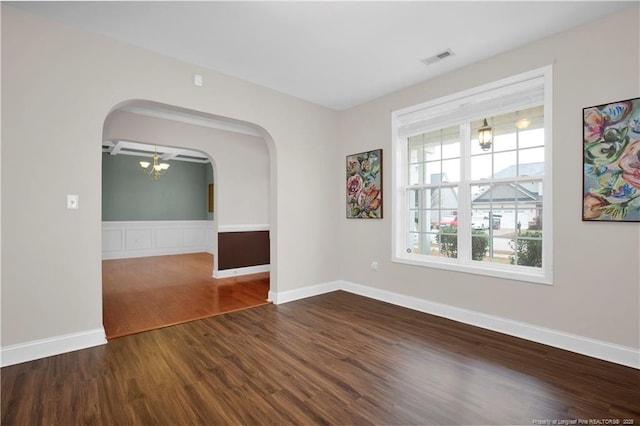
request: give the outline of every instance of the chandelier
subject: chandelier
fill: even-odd
[[[145,173],[150,176],[154,180],[158,180],[160,176],[162,176],[171,165],[167,163],[158,163],[157,146],[154,148],[153,163],[152,165],[150,162],[144,161],[140,161],[139,163]]]

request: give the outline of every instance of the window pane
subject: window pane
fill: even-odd
[[[424,220],[425,226],[427,226],[426,230],[433,230],[437,229],[441,221],[441,217],[440,210],[426,210]]]
[[[413,209],[421,207],[420,206],[419,202],[420,200],[420,192],[422,191],[418,190],[410,189],[408,192],[408,205],[409,209]]]
[[[436,188],[431,188],[429,189],[425,189],[424,192],[425,201],[424,204],[426,208],[430,208],[437,209],[440,207],[440,189]]]
[[[492,193],[491,189],[491,185],[488,184],[484,185],[471,185],[471,194],[472,208],[473,214],[481,213],[481,210],[488,211],[491,207]]]
[[[409,138],[408,149],[409,150],[408,155],[408,160],[410,164],[413,163],[424,162],[423,155],[423,142],[421,138],[411,137],[413,138]]]
[[[494,136],[493,145],[493,150],[496,152],[500,151],[513,150],[517,149],[517,140],[516,135],[512,130],[512,132],[504,134]]]
[[[531,230],[542,231],[542,204],[541,200],[535,200],[527,201],[521,200],[517,205],[516,213],[517,221],[516,227],[518,231],[524,231]]]
[[[542,146],[544,145],[544,128],[535,129],[520,131],[518,135],[519,141],[519,148],[524,148]]]
[[[430,184],[437,184],[442,182],[441,167],[441,161],[435,161],[433,162],[429,162],[425,163],[425,183]]]
[[[425,245],[425,249],[424,253],[427,254],[434,256],[443,256],[440,252],[439,245],[437,241],[438,237],[438,233],[428,233],[427,235],[428,241],[425,241],[425,244],[427,244],[428,244],[428,247]]]
[[[425,159],[430,161],[437,160],[441,159],[441,141],[439,137],[439,132],[435,135],[431,134],[427,134],[425,138],[428,140],[424,148]]]
[[[408,251],[415,254],[421,254],[446,257],[448,252],[445,250],[441,250],[442,246],[450,248],[451,242],[447,240],[441,244],[439,242],[439,234],[430,232],[424,233],[414,232],[416,233],[409,233]],[[446,238],[450,238],[449,234]]]
[[[516,171],[517,155],[516,151],[507,151],[509,152],[496,153],[494,156],[494,178],[500,179],[503,178],[516,177]]]
[[[408,239],[406,244],[407,246],[407,252],[410,253],[419,253],[419,248],[420,234],[416,232],[410,232],[408,235]]]
[[[491,154],[484,154],[484,155],[471,156],[471,179],[474,180],[487,179],[491,177],[492,173],[492,158]]]
[[[515,252],[511,247],[511,238],[497,237],[491,238],[491,243],[486,260],[490,262],[504,264],[510,264],[510,259],[514,256]]]
[[[474,229],[472,232],[472,251],[471,255],[473,260],[479,261],[483,261],[487,259],[490,254],[489,249],[490,238],[487,231],[483,230],[479,230]]]
[[[460,179],[460,158],[456,159],[446,160],[442,161],[442,176],[443,182],[458,182]]]
[[[510,246],[515,253],[510,257],[510,263],[520,265],[542,268],[542,232],[538,231],[526,231],[514,237],[510,242]]]
[[[471,221],[470,226],[472,230],[486,230],[490,229],[490,213],[482,210],[477,210],[473,212]]]
[[[520,150],[519,155],[519,176],[540,176],[544,174],[544,147],[534,148]]]
[[[456,158],[460,157],[460,142],[458,138],[458,132],[456,132],[456,137],[454,141],[443,142],[442,149],[442,157],[446,159],[449,158]]]
[[[419,162],[420,162],[421,147],[409,147],[408,159],[408,163],[411,164],[415,164]]]
[[[409,170],[408,181],[409,185],[414,185],[421,184],[422,170],[423,164],[421,163],[419,164],[415,164],[409,165],[408,172]]]
[[[439,199],[443,214],[448,215],[457,215],[458,205],[458,187],[444,187],[439,190]]]
[[[510,230],[501,230],[502,210],[495,210],[493,200],[495,196],[498,202],[502,202],[500,192],[500,184],[486,184],[484,185],[475,185],[471,186],[471,195],[472,217],[471,221],[472,243],[472,251],[471,256],[473,260],[486,262],[503,263],[508,263],[508,256],[504,249],[508,249],[508,240],[503,237]]]
[[[410,210],[409,213],[409,231],[411,232],[415,232],[419,231],[418,224],[419,226],[420,216],[420,211],[418,210]]]
[[[516,232],[518,233],[522,232],[523,227],[524,225],[524,229],[526,229],[528,221],[528,214],[527,210],[520,208],[523,205],[516,205],[519,206],[515,209],[516,227]]]
[[[441,256],[452,258],[457,258],[458,250],[457,251],[458,244],[457,231],[457,227],[449,226],[440,226],[440,232],[436,236],[436,241],[439,252]]]
[[[515,114],[515,125],[520,131],[525,131],[544,128],[544,107],[542,105],[518,111]]]
[[[478,155],[488,153],[490,153],[492,148],[488,150],[482,150],[480,146],[477,137],[477,133],[472,130],[472,138],[470,143],[471,151],[471,155]]]

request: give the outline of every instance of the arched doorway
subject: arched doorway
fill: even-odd
[[[127,102],[113,110],[106,119],[104,127],[103,155],[111,162],[115,157],[154,156],[150,149],[157,150],[158,159],[173,164],[154,186],[149,185],[153,180],[143,174],[135,159],[130,157],[128,173],[145,179],[146,192],[157,192],[160,182],[168,182],[172,172],[178,171],[181,160],[194,164],[216,158],[210,180],[203,184],[202,201],[208,206],[213,203],[215,210],[206,218],[189,219],[152,215],[152,220],[139,220],[135,217],[115,225],[107,218],[103,218],[103,262],[112,262],[115,253],[109,245],[115,242],[118,247],[122,265],[114,269],[111,264],[103,268],[103,307],[105,331],[110,338],[240,309],[246,306],[233,300],[232,292],[241,292],[247,301],[247,286],[255,285],[251,280],[266,278],[267,286],[262,303],[250,302],[252,306],[267,303],[269,287],[269,234],[270,152],[260,131],[248,125],[225,121],[215,117],[165,105],[143,101]],[[112,328],[107,318],[113,305],[117,305],[122,315],[126,314],[124,306],[129,306],[129,311],[154,315],[151,308],[134,307],[135,301],[112,303],[104,295],[115,292],[122,296],[123,288],[111,288],[110,277],[121,274],[118,279],[121,283],[137,269],[136,281],[143,277],[162,288],[149,299],[158,298],[172,287],[175,295],[190,312],[182,319],[171,316],[169,310],[156,301],[156,320],[148,318],[140,326],[130,327],[131,317],[124,321],[125,326]],[[266,233],[267,262],[259,265],[229,261],[228,256],[238,256],[224,243],[232,237],[250,238]],[[188,255],[184,252],[203,252],[192,247],[175,247],[177,242],[184,245],[185,239],[204,234],[211,258],[208,270],[198,280],[188,277],[190,272],[202,273],[204,256]],[[185,201],[183,196],[174,198],[166,195],[156,209]],[[111,166],[103,166],[103,214],[110,208],[104,187],[105,174]],[[206,300],[205,306],[188,300],[197,288],[204,293],[193,300]],[[211,221],[204,233],[197,229],[203,219]],[[168,277],[182,285],[162,285],[161,280]],[[198,281],[194,288],[186,289],[180,277],[192,283]],[[135,185],[128,184],[133,178],[124,179],[125,191],[131,191]],[[208,188],[215,188],[212,199],[208,200]],[[242,173],[242,167],[250,167],[251,173]],[[257,200],[258,209],[246,201]],[[146,254],[165,256],[154,259]],[[129,199],[136,198],[136,194],[128,194]]]

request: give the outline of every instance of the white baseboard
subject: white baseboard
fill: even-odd
[[[422,312],[442,317],[467,324],[536,342],[618,364],[640,369],[640,349],[633,348],[602,341],[517,321],[421,299],[346,281],[335,281],[280,293],[269,292],[269,299],[276,304],[284,303],[337,290],[341,290]]]
[[[283,292],[269,291],[269,300],[276,304],[281,304],[338,290],[342,290],[407,308],[532,341],[634,368],[640,369],[640,349],[633,348],[602,341],[482,313],[374,288],[346,281],[334,281]],[[63,353],[87,348],[107,343],[104,328],[65,335],[0,348],[0,365],[3,367]],[[238,273],[229,276],[237,276],[245,273],[266,272],[260,269],[265,267],[268,272],[269,264],[261,266],[237,269]],[[224,273],[235,270],[225,270]]]
[[[30,342],[3,347],[0,351],[0,365],[3,367],[47,357],[73,351],[100,345],[107,343],[104,327],[97,329],[32,341]]]
[[[333,282],[325,283],[302,288],[278,293],[270,290],[268,294],[268,300],[273,302],[275,304],[281,304],[297,300],[322,294],[343,289],[341,281],[335,281]]]
[[[226,278],[239,276],[252,274],[266,272],[270,272],[270,265],[268,264],[266,265],[259,265],[247,267],[227,269],[224,270],[214,271],[213,278]]]

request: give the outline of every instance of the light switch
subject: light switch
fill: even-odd
[[[201,87],[203,86],[203,79],[202,75],[198,74],[194,74],[194,85]]]
[[[66,208],[69,209],[79,209],[79,195],[73,194],[68,194],[66,200]]]

